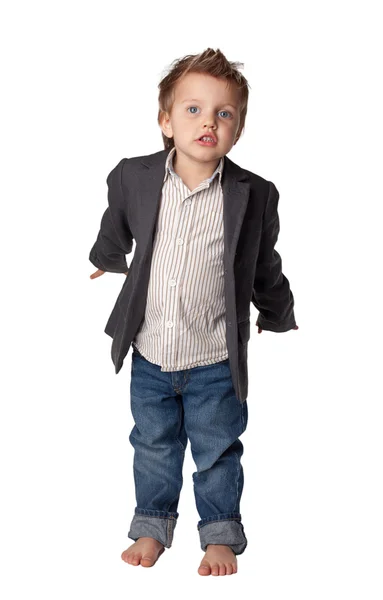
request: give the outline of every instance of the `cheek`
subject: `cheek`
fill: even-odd
[[[189,119],[185,116],[179,115],[175,120],[174,118],[173,127],[175,129],[181,132],[186,128],[190,127],[192,124],[190,119]]]
[[[226,140],[230,141],[234,140],[236,136],[237,128],[234,126],[230,126],[226,127],[224,132],[224,136]]]

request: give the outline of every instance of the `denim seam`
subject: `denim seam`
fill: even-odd
[[[179,496],[180,494],[180,490],[178,490],[175,496],[168,505],[167,511],[170,512],[170,507]],[[179,445],[180,445],[183,456],[185,456],[185,449],[183,445],[179,439],[178,440],[178,435],[177,433],[176,440]],[[179,413],[181,412],[180,410]],[[179,428],[180,430],[180,427]]]
[[[197,528],[201,529],[203,527],[211,523],[215,523],[219,522],[219,523],[227,521],[236,521],[241,522],[241,518],[237,517],[231,517],[233,518],[222,519],[210,520],[202,524],[198,527],[198,525],[197,524]]]
[[[167,525],[167,544],[170,546],[172,543],[173,537],[173,533],[172,522],[169,518]]]
[[[172,515],[166,516],[160,516],[152,515],[144,513],[134,513],[138,516],[142,516],[152,518],[166,519],[168,520],[172,519],[175,521],[176,519],[177,518]]]
[[[179,439],[177,435],[176,440],[180,446],[181,449],[184,455],[185,452],[185,448]]]
[[[236,480],[236,488],[237,488],[235,504],[233,510],[230,512],[238,512],[234,509],[236,508],[238,504],[239,492],[239,482],[241,465],[240,462],[240,458],[237,452],[233,452],[237,458],[238,464],[238,470]]]
[[[167,510],[168,512],[172,512],[170,510],[170,507],[179,496],[180,492],[178,491],[175,497],[169,502]]]
[[[180,404],[178,414],[178,429],[176,437],[176,440],[179,444],[180,445],[183,452],[183,455],[185,455],[185,451],[186,449],[180,441],[178,436],[181,428],[182,422],[182,409]]]

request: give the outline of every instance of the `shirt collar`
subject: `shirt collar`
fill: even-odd
[[[169,174],[175,177],[179,177],[175,172],[173,168],[173,160],[176,150],[174,146],[168,153],[165,165],[165,175],[163,181],[164,182],[167,178]],[[216,176],[218,174],[219,179],[219,183],[221,183],[222,176],[224,163],[224,157],[221,157],[218,165],[212,176],[204,181],[208,182],[210,184]]]

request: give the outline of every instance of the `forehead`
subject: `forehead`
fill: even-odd
[[[232,102],[235,106],[239,100],[239,89],[231,82],[224,78],[219,78],[203,73],[186,73],[177,83],[175,87],[175,100],[182,103],[186,100],[207,100],[223,102]]]

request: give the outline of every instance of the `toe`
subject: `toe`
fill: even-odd
[[[133,555],[130,553],[126,551],[124,551],[121,556],[122,560],[123,560],[127,563],[131,563]]]
[[[202,561],[199,567],[198,572],[201,575],[210,575],[211,573],[211,569],[210,564],[205,561]]]
[[[231,575],[233,572],[233,565],[231,563],[227,563],[229,564],[226,564],[226,573],[227,575]]]
[[[226,565],[224,564],[220,564],[219,567],[219,575],[226,575]]]
[[[154,563],[154,557],[151,556],[141,557],[141,565],[145,567],[149,567],[153,565]]]
[[[211,574],[214,576],[218,576],[219,574],[219,565],[216,563],[214,563],[211,568]]]

